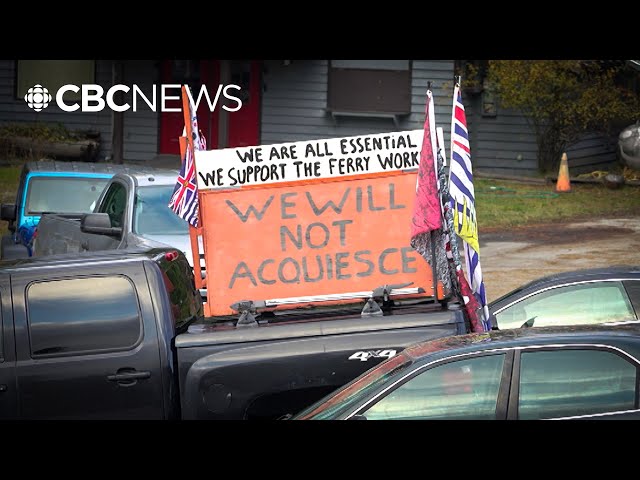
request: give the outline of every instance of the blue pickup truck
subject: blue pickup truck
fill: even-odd
[[[136,170],[137,166],[100,163],[102,164],[44,160],[25,163],[21,173],[15,203],[0,205],[0,219],[8,222],[9,233],[2,237],[0,255],[2,259],[24,258],[32,255],[31,243],[34,232],[43,213],[66,213],[91,212],[94,204],[102,192],[105,185],[115,173]]]

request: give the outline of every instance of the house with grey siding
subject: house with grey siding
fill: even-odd
[[[436,124],[444,129],[447,146],[449,141],[454,70],[454,60],[266,60],[262,61],[178,60],[87,60],[65,61],[0,60],[0,125],[15,122],[40,122],[61,123],[70,129],[92,130],[100,134],[99,160],[154,163],[158,165],[179,165],[178,140],[183,128],[183,113],[154,110],[140,100],[135,111],[115,112],[108,108],[97,111],[62,111],[54,101],[39,112],[30,109],[24,99],[25,90],[36,83],[47,87],[53,96],[59,85],[99,84],[106,90],[114,84],[134,85],[150,100],[154,93],[161,97],[160,85],[176,85],[168,96],[180,96],[178,85],[189,84],[196,93],[205,85],[213,98],[220,84],[240,86],[241,109],[235,112],[223,110],[220,102],[212,111],[203,98],[198,109],[198,122],[210,148],[218,148],[266,144],[416,129],[423,128],[427,85],[429,81],[434,94]],[[521,114],[490,103],[487,95],[465,91],[463,98],[466,108],[474,169],[490,173],[535,175],[537,146],[534,132]],[[615,160],[615,144],[611,140],[591,135],[569,149],[570,164],[591,171]],[[132,102],[132,91],[121,95],[120,104]],[[179,110],[180,100],[167,98],[165,103]]]

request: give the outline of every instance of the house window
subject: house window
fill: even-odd
[[[16,65],[16,99],[23,99],[30,88],[38,84],[46,88],[53,97],[59,88],[64,85],[69,84],[80,86],[84,84],[95,84],[95,60],[17,60]],[[80,92],[67,91],[64,99],[71,100],[80,100]]]
[[[385,114],[402,115],[411,113],[411,64],[409,60],[331,60],[329,66],[329,73],[327,110],[334,113],[373,114]]]

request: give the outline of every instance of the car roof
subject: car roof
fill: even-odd
[[[119,173],[117,176],[122,177],[129,177],[133,179],[135,185],[140,186],[165,185],[175,185],[179,172],[179,170],[159,168],[148,168],[143,170]]]
[[[613,338],[632,338],[640,336],[640,321],[615,325],[607,325],[603,324],[522,328],[500,330],[447,337],[418,343],[406,348],[402,353],[415,361],[430,361],[434,359],[464,353],[469,353],[489,349],[524,347],[530,345],[536,345],[566,343],[605,343]]]
[[[0,260],[0,273],[14,273],[48,267],[60,267],[71,265],[104,262],[116,262],[120,261],[124,262],[137,259],[144,258],[155,260],[158,256],[170,251],[180,252],[175,248],[167,246],[163,247],[147,249],[119,249],[90,252],[80,252],[31,257],[19,259],[7,260]]]
[[[24,164],[23,169],[26,173],[43,172],[67,172],[90,173],[108,173],[115,174],[119,172],[132,172],[143,171],[150,168],[144,165],[130,164],[99,163],[68,161],[60,161],[44,159],[39,161],[29,161]]]

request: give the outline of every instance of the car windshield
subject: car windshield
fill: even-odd
[[[380,364],[314,404],[293,417],[292,420],[329,420],[334,419],[346,411],[360,399],[372,391],[385,384],[398,372],[407,368],[413,361],[402,353]]]
[[[174,190],[174,185],[157,185],[153,186],[142,186],[138,188],[134,209],[133,232],[142,235],[163,235],[188,234],[188,223],[173,212],[168,206],[169,201]]]
[[[40,215],[44,213],[88,213],[92,211],[92,206],[102,192],[109,179],[105,178],[97,178],[54,176],[47,177],[41,176],[34,176],[29,179],[27,186],[27,193],[25,205],[25,211],[27,215]]]

